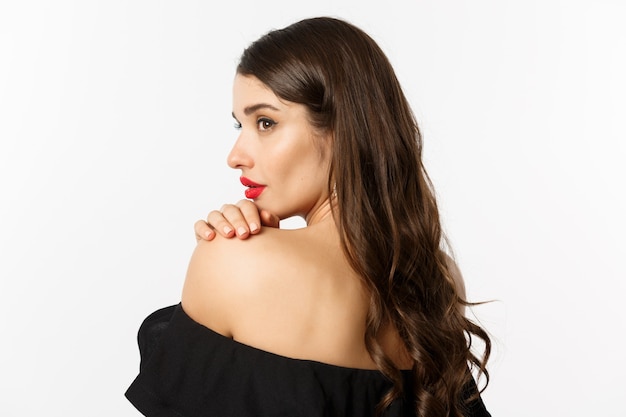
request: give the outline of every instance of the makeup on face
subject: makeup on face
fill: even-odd
[[[249,187],[245,191],[246,198],[250,199],[254,199],[258,198],[265,189],[266,186],[257,183],[243,176],[239,178],[241,182],[245,187]]]
[[[244,188],[245,198],[254,201],[258,208],[269,211],[282,219],[294,216],[306,218],[324,203],[328,196],[327,189],[330,161],[329,152],[320,153],[319,143],[331,143],[324,137],[318,137],[317,132],[311,124],[306,105],[282,100],[264,84],[255,77],[237,74],[233,86],[233,95],[232,114],[235,120],[235,127],[240,131],[227,159],[228,165],[234,169],[240,170],[240,181]]]

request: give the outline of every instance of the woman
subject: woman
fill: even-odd
[[[468,367],[488,377],[485,367],[491,345],[485,332],[463,316],[464,298],[462,279],[442,248],[443,238],[434,195],[421,161],[421,139],[417,125],[388,60],[373,40],[358,28],[335,18],[307,19],[263,36],[243,52],[233,85],[233,116],[241,132],[227,160],[230,167],[240,170],[246,197],[255,203],[241,204],[244,215],[230,205],[224,217],[214,212],[209,221],[221,233],[208,232],[213,241],[200,240],[190,262],[180,304],[156,312],[145,321],[140,332],[142,370],[126,395],[145,415],[296,416],[488,416]],[[302,215],[308,227],[291,231],[258,226],[257,208],[268,223],[268,212],[278,219]],[[467,337],[483,339],[486,349],[480,360],[470,351]],[[256,234],[252,239],[228,239],[235,229],[245,238],[250,230]],[[198,224],[198,234],[208,231]]]

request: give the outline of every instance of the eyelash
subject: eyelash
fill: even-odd
[[[277,123],[271,119],[263,117],[257,120],[256,124],[260,131],[267,131],[274,127]],[[234,128],[238,130],[242,130],[242,125],[241,123],[236,121],[234,124]],[[269,126],[265,127],[260,127],[264,124],[266,124]]]

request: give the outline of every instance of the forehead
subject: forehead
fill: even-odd
[[[278,98],[269,87],[253,76],[237,74],[233,84],[233,110],[236,112],[241,112],[246,108],[260,104],[268,104],[279,109],[289,107],[289,103],[283,101]]]

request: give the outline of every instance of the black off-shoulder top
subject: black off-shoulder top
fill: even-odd
[[[138,337],[141,359],[139,374],[125,393],[129,401],[143,414],[150,417],[197,417],[206,416],[235,417],[318,417],[375,416],[375,407],[392,385],[379,371],[342,367],[309,360],[294,359],[264,351],[238,342],[213,331],[190,318],[179,304],[158,310],[146,318],[140,328]],[[384,417],[415,416],[412,398],[408,395],[398,399],[385,411]],[[467,410],[467,417],[490,417],[482,401],[479,397]],[[403,371],[406,392],[412,392],[410,371]],[[467,396],[475,393],[476,387],[473,381],[466,391]]]

